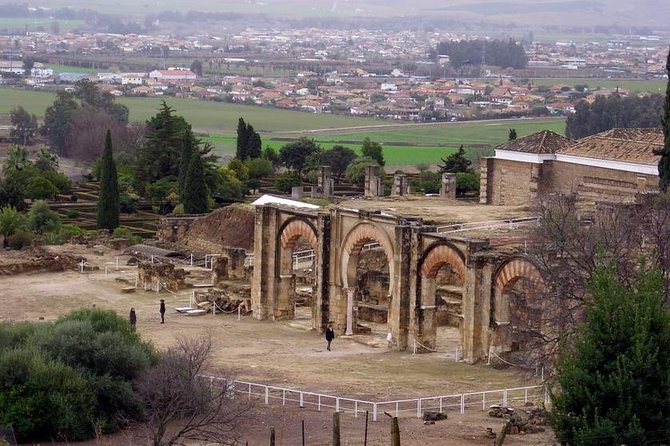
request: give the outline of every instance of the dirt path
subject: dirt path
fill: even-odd
[[[82,274],[76,272],[46,273],[0,277],[0,321],[39,320],[53,320],[75,308],[93,306],[112,309],[125,317],[130,307],[136,307],[138,331],[159,348],[166,348],[174,342],[176,336],[196,336],[210,332],[216,343],[212,372],[244,380],[346,397],[380,400],[407,398],[493,389],[535,384],[512,371],[496,370],[484,365],[469,365],[452,361],[447,354],[413,355],[409,352],[397,352],[387,349],[380,332],[375,339],[360,337],[337,337],[330,352],[325,349],[325,342],[320,335],[308,329],[306,319],[279,322],[259,321],[247,316],[238,321],[236,314],[190,317],[175,313],[174,308],[188,303],[190,291],[183,291],[176,295],[143,291],[125,295],[120,290],[129,285],[116,279],[122,279],[134,284],[135,268],[126,266],[122,257],[120,271],[114,269],[115,252],[105,249],[105,256],[95,256],[83,247],[67,246],[63,249],[72,254],[85,254],[90,264],[100,267],[98,271]],[[308,419],[313,440],[307,444],[324,444],[331,431],[331,414],[307,409],[285,408],[266,410],[264,405],[250,424],[247,434],[250,444],[266,444],[268,427],[273,424],[278,430],[278,444],[296,445],[302,419]],[[414,419],[403,419],[405,445],[446,444],[437,442],[437,438],[461,438],[464,443],[452,442],[448,444],[489,444],[481,435],[485,427],[499,426],[499,420],[488,420],[480,411],[474,411],[476,422],[471,423],[459,415],[433,426],[424,426]],[[343,429],[358,439],[347,440],[344,444],[362,444],[362,420],[347,416],[343,418]],[[368,444],[389,444],[382,433],[388,431],[387,421],[379,421],[370,433],[379,432],[380,441]],[[165,325],[159,323],[158,301],[165,298],[168,309]],[[517,443],[511,440],[508,444],[541,444],[531,441]],[[203,283],[205,275],[195,282]]]

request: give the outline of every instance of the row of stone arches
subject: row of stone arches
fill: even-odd
[[[454,343],[461,348],[465,342],[463,324],[465,310],[464,298],[468,280],[468,270],[465,254],[455,246],[447,241],[438,241],[426,247],[417,264],[416,298],[410,311],[414,326],[414,336],[428,348],[453,351]],[[342,239],[336,258],[339,262],[339,271],[342,288],[353,305],[358,316],[364,316],[363,307],[368,316],[376,310],[383,311],[383,305],[389,305],[385,311],[387,318],[390,313],[390,304],[395,292],[394,288],[396,269],[394,244],[384,230],[369,221],[362,221],[351,228]],[[536,296],[543,287],[543,282],[538,270],[528,258],[516,257],[506,260],[496,268],[491,281],[490,323],[492,327],[512,326],[511,333],[499,338],[505,343],[499,351],[509,350],[522,341],[514,339],[513,327],[521,312],[542,308]],[[277,235],[279,276],[285,287],[290,287],[289,295],[294,295],[296,284],[289,279],[293,274],[293,251],[307,247],[319,253],[319,234],[315,225],[308,219],[294,217],[286,220],[280,227]],[[378,270],[362,274],[359,264],[371,252],[385,263]],[[326,322],[332,319],[332,314],[326,314],[321,318],[314,318],[314,328],[322,330]],[[529,289],[536,290],[531,302],[519,303],[523,296],[521,291]],[[322,268],[320,256],[314,255],[313,271]],[[382,297],[370,297],[369,285],[374,282],[379,286],[373,291]],[[312,307],[311,314],[316,315],[318,310]],[[328,311],[328,302],[321,310]],[[359,328],[347,326],[348,330]],[[367,249],[373,243],[375,248]],[[384,293],[388,298],[384,302]]]

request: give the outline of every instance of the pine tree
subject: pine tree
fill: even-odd
[[[111,231],[119,226],[119,216],[120,210],[118,177],[115,162],[113,158],[112,142],[110,129],[106,131],[105,146],[102,158],[100,176],[100,188],[97,209],[97,225],[98,229],[107,229]]]
[[[450,155],[446,158],[441,158],[442,165],[438,165],[440,173],[447,173],[472,172],[471,161],[465,157],[465,152],[464,147],[465,146],[461,145],[458,151]]]
[[[662,273],[656,269],[648,270],[642,263],[639,275],[632,285],[620,282],[613,266],[599,267],[590,284],[592,299],[586,309],[586,321],[578,329],[573,345],[563,348],[558,368],[559,391],[552,395],[553,410],[550,418],[560,444],[577,445],[622,445],[670,444],[670,314],[662,301],[664,284]]]
[[[194,149],[193,144],[193,137],[191,132],[185,132],[182,141],[182,148],[179,167],[179,173],[178,182],[180,202],[183,202],[184,196],[185,184]]]
[[[237,133],[237,137],[236,158],[244,161],[247,157],[247,153],[248,141],[249,137],[247,124],[245,123],[244,119],[240,117],[238,122]]]
[[[660,180],[659,181],[659,187],[662,192],[667,192],[668,188],[670,185],[670,51],[669,51],[666,64],[666,69],[669,75],[669,77],[666,88],[666,94],[664,106],[664,111],[662,121],[664,136],[664,146],[661,151],[657,152],[661,157],[658,166]]]
[[[184,186],[183,199],[184,211],[188,214],[197,214],[207,212],[207,204],[208,192],[204,176],[203,162],[198,152],[193,152]]]

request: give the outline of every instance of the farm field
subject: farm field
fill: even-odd
[[[336,145],[341,145],[352,149],[359,153],[363,139],[367,137],[383,144],[385,161],[390,165],[415,164],[421,163],[436,164],[443,158],[456,151],[460,144],[469,145],[489,145],[480,150],[469,148],[471,158],[493,154],[490,147],[506,142],[510,128],[515,128],[519,138],[546,129],[563,134],[566,126],[562,119],[543,119],[539,120],[517,119],[516,120],[445,123],[441,125],[432,125],[393,127],[383,130],[379,128],[348,133],[331,132],[298,134],[262,135],[263,147],[269,146],[277,150],[287,143],[289,139],[296,139],[302,136],[312,138],[325,149],[329,149]],[[215,146],[215,153],[225,158],[234,156],[237,136],[231,134],[213,134],[205,138]]]
[[[94,73],[98,71],[96,69],[73,66],[53,64],[45,64],[46,67],[53,69],[55,73]]]
[[[555,79],[529,79],[534,85],[539,86],[566,85],[574,88],[575,85],[586,85],[591,89],[603,88],[612,89],[617,88],[634,92],[639,92],[660,93],[665,91],[667,81],[661,79],[655,80],[638,80],[616,79],[571,78],[559,78]]]
[[[31,32],[38,31],[49,31],[53,29],[53,24],[57,22],[60,32],[66,32],[71,31],[84,24],[83,20],[67,20],[43,18],[20,18],[0,17],[0,30],[18,30]]]

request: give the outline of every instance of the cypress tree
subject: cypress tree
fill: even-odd
[[[180,201],[183,202],[184,197],[185,183],[187,179],[187,176],[191,161],[192,155],[194,150],[193,143],[193,137],[191,132],[185,132],[182,141],[182,148],[179,167],[179,175],[178,179],[179,195]]]
[[[247,133],[248,139],[247,143],[246,158],[260,158],[262,151],[262,142],[259,134],[254,129],[252,125],[248,125],[247,129]]]
[[[191,161],[189,167],[184,186],[183,199],[184,211],[188,214],[195,214],[207,212],[207,202],[208,192],[204,176],[204,171],[202,159],[198,154],[194,152],[191,157]]]
[[[105,146],[101,162],[100,183],[100,188],[97,209],[97,225],[98,229],[106,229],[112,231],[119,226],[119,216],[120,210],[118,177],[115,162],[113,158],[112,142],[110,129],[106,131]]]
[[[237,137],[236,158],[244,161],[247,157],[247,151],[249,135],[248,132],[248,128],[244,120],[240,117],[238,122],[237,133]]]
[[[662,150],[656,153],[661,155],[658,166],[659,174],[659,187],[662,192],[667,192],[670,181],[670,51],[669,51],[666,64],[666,69],[669,78],[666,87],[666,94],[664,106],[664,111],[662,121],[664,136],[664,146]]]

